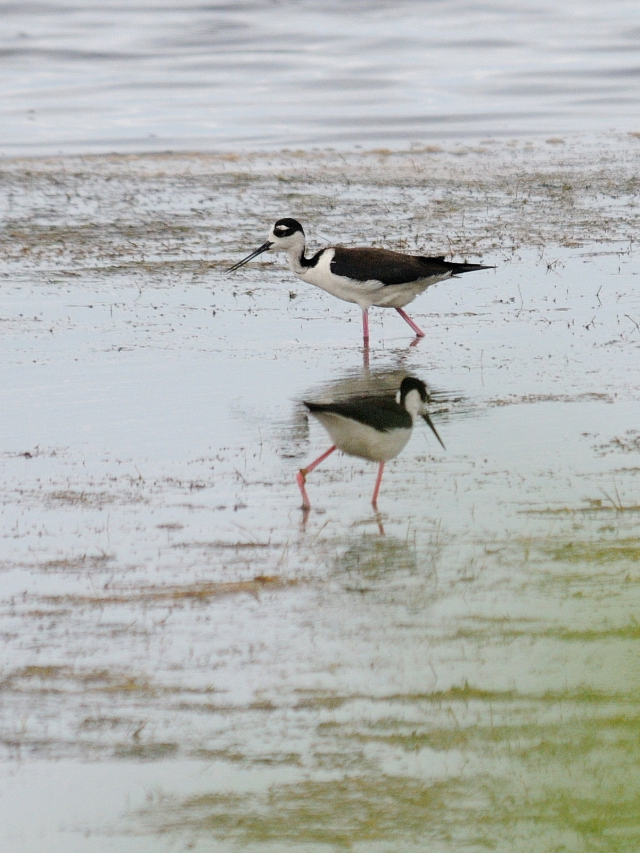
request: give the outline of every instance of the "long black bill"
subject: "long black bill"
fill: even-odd
[[[445,446],[440,437],[432,421],[427,413],[423,413],[422,416],[425,421],[429,426],[439,442],[443,448],[446,450]]]
[[[269,250],[273,244],[272,242],[268,241],[242,260],[235,264],[226,271],[228,273],[236,270],[260,254]]]

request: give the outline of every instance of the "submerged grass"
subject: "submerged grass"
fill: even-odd
[[[163,803],[163,809],[169,818],[162,822],[162,830],[187,829],[199,833],[208,832],[215,836],[238,839],[247,844],[274,842],[289,844],[320,844],[349,849],[359,843],[399,837],[417,840],[434,823],[433,819],[443,808],[446,797],[452,786],[445,784],[427,785],[414,780],[384,777],[377,780],[364,777],[351,777],[326,781],[307,781],[295,786],[283,786],[272,789],[264,799],[251,799],[236,795],[205,795],[191,798],[180,804]]]
[[[142,818],[156,820],[159,831],[186,833],[194,838],[218,837],[251,848],[277,843],[280,849],[319,849],[442,850],[525,850],[540,853],[551,850],[582,851],[630,851],[640,835],[640,791],[620,781],[605,789],[586,791],[580,784],[558,790],[551,780],[526,788],[521,781],[474,776],[447,781],[419,779],[383,774],[377,777],[350,776],[322,781],[303,781],[295,785],[274,786],[264,798],[238,795],[202,795],[177,802],[161,798],[156,815],[148,809]]]
[[[560,543],[545,546],[546,553],[553,561],[572,563],[592,563],[605,564],[623,561],[640,562],[640,538],[630,537],[611,541],[584,541]]]
[[[66,665],[30,665],[7,674],[0,682],[0,692],[65,693],[80,691],[103,693],[142,693],[148,695],[155,694],[157,690],[146,677],[136,676],[122,671],[102,670],[82,671]]]
[[[278,576],[258,575],[251,580],[228,582],[206,582],[180,586],[155,587],[151,586],[101,595],[63,595],[41,596],[40,601],[44,604],[56,606],[82,606],[87,605],[96,606],[130,604],[165,604],[178,603],[189,600],[202,601],[225,596],[244,594],[256,596],[269,589],[278,590],[298,585],[300,579],[284,579]]]
[[[605,751],[619,754],[640,765],[640,751],[637,744],[640,731],[640,708],[638,703],[628,703],[624,709],[609,697],[603,698],[593,707],[584,697],[580,703],[566,697],[533,698],[520,697],[518,702],[475,707],[470,709],[452,705],[429,721],[408,722],[390,716],[367,724],[363,721],[352,729],[347,724],[328,730],[339,739],[364,744],[376,744],[413,753],[424,749],[447,753],[463,753],[467,762],[474,757],[483,762],[506,757],[535,761],[548,754],[574,762]]]
[[[523,510],[524,514],[535,516],[589,516],[619,514],[633,514],[640,513],[640,504],[624,504],[618,499],[613,499],[608,497],[606,503],[601,499],[593,499],[589,500],[586,506],[579,506],[549,507]]]

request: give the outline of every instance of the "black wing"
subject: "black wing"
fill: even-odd
[[[429,257],[413,256],[382,249],[348,249],[336,246],[331,264],[331,270],[334,274],[362,282],[371,280],[378,281],[385,285],[395,285],[407,283],[431,277],[442,276],[449,273],[453,275],[488,268],[482,265],[450,262],[444,260],[444,256]]]
[[[384,397],[362,397],[340,402],[324,404],[319,403],[303,402],[312,414],[325,412],[339,415],[369,426],[379,431],[384,432],[399,428],[412,428],[413,422],[410,414],[392,398]]]

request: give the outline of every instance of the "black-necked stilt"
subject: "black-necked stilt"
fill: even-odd
[[[303,501],[303,510],[310,510],[310,502],[305,488],[306,476],[338,448],[347,454],[379,462],[379,468],[371,504],[377,509],[377,500],[385,463],[399,454],[405,446],[411,436],[415,420],[419,415],[423,417],[440,443],[444,447],[425,407],[428,401],[426,386],[421,380],[407,376],[401,383],[398,403],[395,399],[368,396],[354,398],[341,402],[324,404],[305,402],[305,406],[325,427],[334,443],[329,449],[309,465],[298,472],[297,479]]]
[[[283,218],[276,222],[269,235],[269,239],[249,255],[231,267],[228,272],[234,271],[265,251],[287,251],[291,271],[305,282],[312,284],[345,301],[358,304],[363,312],[363,335],[366,346],[369,340],[368,311],[371,306],[393,307],[420,338],[425,334],[402,309],[431,285],[462,273],[493,268],[477,264],[447,262],[443,256],[434,257],[412,256],[384,249],[328,247],[319,251],[309,259],[305,255],[305,235],[302,225],[295,219]]]

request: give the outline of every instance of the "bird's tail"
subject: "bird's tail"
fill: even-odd
[[[491,266],[476,264],[451,262],[445,261],[444,263],[448,269],[452,272],[452,275],[459,275],[467,272],[490,269],[495,269],[495,266]]]

